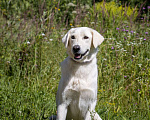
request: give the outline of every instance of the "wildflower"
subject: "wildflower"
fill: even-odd
[[[140,89],[137,90],[140,91]]]
[[[145,32],[145,34],[148,34],[148,32]]]
[[[131,33],[134,33],[132,30]]]
[[[149,9],[150,9],[150,6],[146,7]]]
[[[128,27],[130,26],[125,26]]]
[[[145,40],[147,39],[142,39]]]
[[[10,61],[7,61],[7,63],[10,63]]]
[[[78,12],[76,11],[72,11],[73,14],[76,14]]]
[[[18,60],[20,61],[23,60],[19,58]]]
[[[27,44],[30,44],[29,40],[28,42],[27,40]]]
[[[68,6],[71,7],[75,7],[76,5],[72,3],[69,3]]]
[[[53,41],[53,39],[48,39],[51,41]]]
[[[95,24],[95,22],[91,22],[91,24]]]
[[[146,7],[143,7],[143,11],[145,8]]]
[[[125,29],[122,29],[122,31],[125,31]]]
[[[116,28],[116,30],[119,30],[119,28]]]
[[[138,64],[139,67],[143,66],[141,65],[143,64]]]
[[[125,36],[124,39],[127,39]]]
[[[45,36],[45,34],[43,33],[40,35]]]
[[[57,10],[60,11],[60,9]]]
[[[132,57],[137,57],[133,55],[132,55]]]
[[[129,30],[126,30],[127,33]]]
[[[111,48],[112,49],[114,49],[113,45]]]
[[[105,58],[102,60],[106,61],[108,59]]]
[[[69,25],[72,26],[72,24]]]
[[[21,114],[23,112],[19,110],[18,112]]]
[[[127,76],[124,76],[124,78],[127,78]]]

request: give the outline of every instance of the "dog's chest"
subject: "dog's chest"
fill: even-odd
[[[84,89],[90,87],[91,81],[95,80],[93,81],[95,81],[96,78],[95,77],[93,78],[90,76],[95,73],[93,72],[95,71],[91,71],[90,73],[89,67],[80,66],[78,69],[70,69],[71,73],[70,74],[70,78],[68,78],[69,80],[68,84],[68,88],[71,89],[78,91],[81,91],[79,90]]]

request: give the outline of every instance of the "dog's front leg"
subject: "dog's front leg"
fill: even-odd
[[[57,111],[57,120],[66,120],[67,110],[67,104],[60,104],[59,106],[58,104]]]
[[[96,103],[96,99],[95,101],[92,101],[89,107],[89,109],[86,115],[85,120],[102,120],[95,110]]]

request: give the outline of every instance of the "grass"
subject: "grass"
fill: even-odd
[[[1,43],[0,48],[0,115],[2,120],[13,119],[18,120],[25,119],[48,119],[52,114],[56,114],[56,108],[55,97],[60,77],[60,62],[64,60],[67,56],[65,48],[61,41],[61,39],[66,32],[70,29],[72,25],[77,26],[87,26],[97,30],[104,36],[105,40],[99,48],[98,57],[98,66],[99,74],[98,81],[99,85],[98,90],[98,98],[96,110],[103,120],[146,120],[150,119],[150,46],[150,31],[149,26],[150,22],[147,20],[142,20],[138,22],[124,20],[119,21],[115,17],[111,22],[103,19],[103,18],[89,13],[89,16],[84,15],[85,19],[81,19],[79,23],[59,26],[53,17],[53,25],[51,20],[44,22],[39,18],[28,19],[25,17],[20,19],[14,18],[7,20],[1,15],[0,18],[0,39]]]

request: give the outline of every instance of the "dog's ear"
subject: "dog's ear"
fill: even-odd
[[[62,41],[67,49],[68,45],[68,44],[70,36],[71,31],[72,31],[76,28],[71,28],[65,35],[62,39]]]
[[[92,35],[93,45],[96,49],[104,40],[104,37],[99,33],[95,30],[92,29]]]
[[[68,31],[62,39],[62,41],[64,44],[67,49],[69,39],[70,33],[70,31]]]

